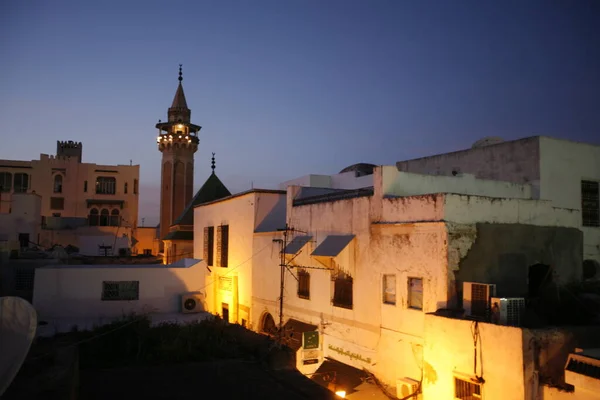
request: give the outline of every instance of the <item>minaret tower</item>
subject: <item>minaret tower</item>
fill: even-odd
[[[179,84],[172,104],[168,111],[168,122],[159,122],[156,126],[158,133],[157,141],[159,150],[162,154],[161,174],[160,225],[160,239],[162,240],[167,234],[171,225],[182,213],[193,196],[194,154],[198,148],[199,140],[198,136],[201,126],[191,124],[191,110],[188,108],[182,84],[182,65],[179,64]]]

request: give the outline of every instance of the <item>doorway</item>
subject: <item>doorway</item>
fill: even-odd
[[[20,248],[25,248],[29,247],[30,238],[29,237],[29,233],[19,233],[18,239],[19,239],[20,244]]]
[[[229,313],[228,304],[226,303],[222,303],[222,317],[224,321],[229,322]]]
[[[542,289],[551,283],[552,283],[552,274],[551,267],[545,264],[537,263],[529,267],[528,278],[528,294],[530,298],[537,297],[541,294]]]

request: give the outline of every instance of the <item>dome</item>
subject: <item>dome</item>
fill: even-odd
[[[340,171],[340,173],[344,173],[354,171],[356,175],[356,176],[360,176],[369,175],[373,174],[373,171],[376,166],[377,165],[366,163],[358,163],[347,167]]]
[[[475,142],[472,146],[472,148],[476,148],[483,147],[491,145],[493,145],[504,142],[504,139],[503,139],[499,137],[493,137],[489,136],[491,137],[486,137],[479,140]]]

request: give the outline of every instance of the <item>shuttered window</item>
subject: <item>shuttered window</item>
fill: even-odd
[[[222,225],[217,227],[217,254],[216,267],[228,268],[228,241],[229,225]]]
[[[307,271],[299,270],[298,273],[298,289],[297,294],[299,298],[308,299],[310,298],[310,275]]]
[[[208,266],[213,266],[214,264],[213,256],[214,250],[214,226],[204,227],[204,236],[203,241],[204,249],[204,258],[206,261]]]

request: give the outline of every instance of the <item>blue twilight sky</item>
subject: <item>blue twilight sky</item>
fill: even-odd
[[[202,126],[200,148],[196,155],[196,188],[202,184],[210,172],[210,152],[217,152],[217,173],[233,192],[255,187],[274,187],[283,180],[311,173],[334,173],[355,162],[391,164],[398,160],[463,149],[485,135],[511,139],[540,134],[600,144],[600,0],[585,1],[378,0],[132,1],[35,1],[5,0],[0,3],[0,117],[3,141],[0,147],[0,159],[36,159],[40,153],[54,153],[57,139],[83,141],[85,161],[108,164],[141,164],[141,216],[153,221],[157,213],[160,154],[156,148],[154,124],[165,116],[176,89],[178,63],[184,63],[184,87],[193,122]]]

